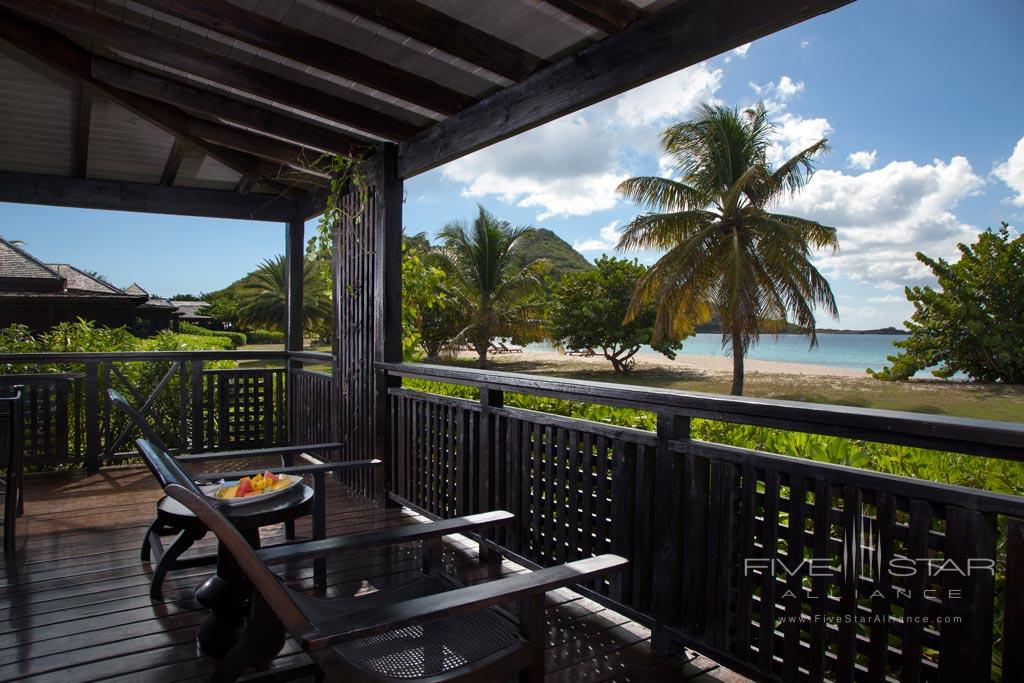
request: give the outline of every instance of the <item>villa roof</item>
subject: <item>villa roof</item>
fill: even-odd
[[[66,279],[68,290],[108,295],[124,295],[129,293],[117,288],[110,284],[75,267],[68,264],[47,264]]]
[[[324,171],[312,162],[325,152],[347,154],[390,140],[398,145],[399,176],[404,179],[853,0],[709,0],[700,3],[681,0],[305,0],[210,0],[167,3],[162,0],[0,0],[0,141],[0,201],[287,221],[299,210],[311,215],[323,208]]]
[[[200,308],[210,305],[204,301],[178,300],[172,300],[168,302],[176,307],[182,317],[192,319],[208,319],[209,316],[202,315],[197,312]]]
[[[130,286],[124,289],[125,292],[130,294],[141,295],[149,296],[149,292],[136,283],[134,281]]]
[[[59,281],[63,278],[56,270],[40,261],[23,249],[0,237],[0,279],[26,279],[50,281]]]

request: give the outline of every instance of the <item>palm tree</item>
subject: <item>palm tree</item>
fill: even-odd
[[[239,316],[242,322],[253,327],[259,326],[283,331],[285,327],[287,302],[286,279],[286,262],[284,256],[279,255],[274,258],[264,260],[249,278],[241,293]],[[306,258],[303,270],[303,315],[307,327],[314,323],[332,317],[332,306],[329,288],[325,286],[324,266],[320,260]]]
[[[660,139],[681,178],[637,177],[619,184],[619,193],[649,209],[624,228],[618,248],[668,250],[639,282],[626,319],[636,316],[648,302],[656,301],[655,339],[680,332],[718,315],[723,329],[723,347],[731,350],[733,358],[732,395],[743,394],[744,355],[763,331],[775,330],[790,317],[810,338],[811,347],[817,344],[814,309],[818,305],[835,318],[837,309],[830,285],[810,261],[813,249],[839,247],[835,229],[813,221],[766,210],[775,202],[800,190],[813,172],[813,158],[827,150],[827,140],[822,138],[774,169],[767,158],[774,130],[762,105],[741,112],[727,107],[704,105],[696,118],[667,128]]]
[[[486,367],[486,356],[492,338],[536,334],[543,328],[541,295],[542,285],[536,273],[543,259],[520,265],[514,257],[517,246],[522,238],[535,230],[529,227],[511,227],[479,206],[479,214],[469,226],[464,220],[447,223],[438,234],[444,243],[439,252],[442,269],[446,272],[448,293],[456,310],[463,311],[464,326],[455,339],[464,339],[474,347],[479,359],[478,367]]]

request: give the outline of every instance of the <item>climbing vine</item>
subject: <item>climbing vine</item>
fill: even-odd
[[[346,154],[323,155],[318,161],[317,165],[330,175],[324,213],[319,222],[317,235],[311,240],[310,251],[322,256],[330,253],[333,234],[347,221],[358,224],[362,219],[368,202],[369,188],[367,173],[367,157],[359,153]],[[345,200],[351,194],[355,195],[355,204],[347,207]]]

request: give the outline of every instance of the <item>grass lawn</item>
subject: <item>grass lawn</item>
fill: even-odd
[[[1014,386],[921,380],[901,383],[883,382],[867,377],[828,377],[748,372],[745,379],[745,394],[749,396],[896,410],[1007,421],[1024,422],[1024,386]],[[610,367],[606,370],[583,368],[571,361],[556,366],[518,357],[497,357],[492,365],[495,369],[570,378],[722,394],[729,393],[731,377],[727,375],[658,369],[638,369],[626,375],[616,375]],[[473,361],[460,359],[451,363],[472,368]]]
[[[883,382],[867,377],[829,377],[747,372],[744,393],[749,396],[896,410],[1017,422],[1024,422],[1024,386],[1014,386],[921,380],[899,383]],[[491,367],[506,371],[720,394],[728,394],[731,379],[727,374],[661,369],[638,369],[624,375],[616,375],[609,366],[607,371],[567,359],[556,364],[533,360],[524,355],[494,357]],[[239,364],[244,367],[281,366],[280,361],[246,361]],[[282,344],[246,345],[245,350],[283,350]],[[476,366],[471,359],[458,359],[450,363],[466,367]],[[310,370],[329,371],[328,365],[306,365]],[[308,350],[330,352],[330,346],[316,346]]]

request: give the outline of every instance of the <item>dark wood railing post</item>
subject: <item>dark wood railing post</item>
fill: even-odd
[[[477,465],[476,469],[478,493],[477,502],[477,511],[484,511],[492,509],[494,488],[493,478],[497,468],[501,465],[495,462],[496,417],[493,413],[493,409],[504,407],[504,392],[500,390],[483,388],[480,391],[480,402],[481,408],[477,454]]]
[[[98,367],[98,362],[88,360],[85,364],[85,377],[84,382],[85,398],[86,446],[85,459],[87,472],[92,475],[100,470],[100,426]]]
[[[205,421],[204,417],[203,394],[203,362],[199,360],[192,360],[191,365],[191,440],[190,448],[191,452],[198,453],[204,450]]]
[[[655,467],[655,495],[651,514],[655,514],[655,550],[653,564],[653,589],[656,626],[652,634],[652,645],[658,654],[668,654],[672,647],[664,627],[680,625],[682,605],[684,498],[685,482],[684,475],[685,465],[683,456],[672,449],[671,441],[690,439],[690,418],[666,414],[657,414],[657,444]]]

